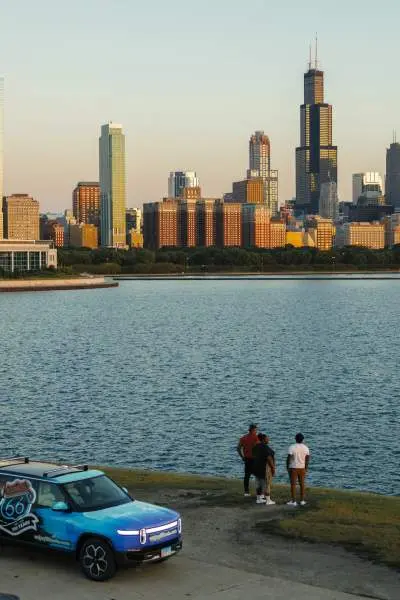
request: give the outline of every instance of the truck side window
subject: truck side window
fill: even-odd
[[[65,501],[65,497],[63,492],[57,485],[50,483],[41,481],[37,483],[37,493],[36,506],[39,508],[51,508],[55,502]]]

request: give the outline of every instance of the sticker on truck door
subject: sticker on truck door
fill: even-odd
[[[16,480],[6,482],[0,489],[0,531],[12,536],[18,536],[30,530],[37,531],[38,519],[32,512],[32,506],[36,499],[36,494],[30,481],[21,479],[14,479]]]

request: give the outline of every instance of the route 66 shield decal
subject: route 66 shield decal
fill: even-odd
[[[38,518],[31,512],[32,506],[36,499],[36,494],[30,481],[19,479],[6,482],[0,492],[0,531],[12,536],[17,536],[30,530],[37,531]]]

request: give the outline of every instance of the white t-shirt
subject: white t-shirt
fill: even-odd
[[[291,457],[289,463],[289,468],[304,469],[305,467],[306,456],[309,456],[310,454],[309,448],[303,443],[295,443],[289,447],[288,453]]]

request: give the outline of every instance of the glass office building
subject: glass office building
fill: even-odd
[[[48,268],[57,268],[57,251],[54,246],[54,242],[40,241],[0,240],[0,272],[8,273],[12,273],[16,271],[22,272],[31,271],[37,271]]]

